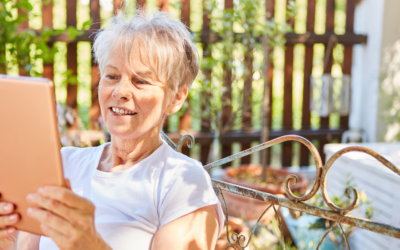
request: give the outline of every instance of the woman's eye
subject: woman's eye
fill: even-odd
[[[118,79],[117,78],[117,77],[113,75],[106,75],[106,78],[112,80]]]
[[[146,81],[137,79],[138,80],[133,81],[139,84],[150,84]]]

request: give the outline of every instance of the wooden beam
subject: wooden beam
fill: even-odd
[[[307,31],[306,33],[302,34],[288,33],[285,35],[286,39],[286,45],[298,44],[299,43],[307,45],[312,45],[318,43],[322,43],[327,44],[331,35],[335,33],[327,31],[325,34],[316,34],[312,31]],[[355,34],[351,31],[352,32],[346,32],[346,34],[340,35],[336,35],[339,43],[347,45],[362,44],[367,43],[367,36],[363,35]]]
[[[334,32],[328,32],[324,34],[320,35],[316,34],[312,32],[307,32],[304,34],[287,33],[285,37],[286,37],[286,46],[291,45],[300,44],[309,45],[313,45],[319,43],[327,44],[332,33]],[[367,35],[360,35],[349,32],[342,35],[336,35],[339,43],[346,45],[364,44],[367,43]],[[70,41],[68,37],[68,33],[66,32],[55,37],[50,38],[50,42],[64,41],[69,42],[73,42],[86,41],[93,42],[93,31],[85,31],[83,35],[79,37],[77,37],[74,41]],[[206,30],[201,33],[201,43],[205,44],[214,43],[218,42],[220,39],[217,35]],[[242,34],[235,34],[235,41],[240,42]],[[260,38],[255,37],[256,40]]]

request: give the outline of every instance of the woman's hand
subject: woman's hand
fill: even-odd
[[[2,202],[0,202],[0,249],[3,250],[9,249],[13,247],[16,241],[17,232],[16,228],[11,226],[18,222],[20,218],[19,215],[14,212],[14,205],[10,203]]]
[[[39,189],[37,193],[29,194],[26,199],[33,206],[28,209],[28,215],[33,218],[37,219],[41,224],[42,231],[56,243],[60,249],[111,249],[104,241],[96,231],[94,221],[94,215],[95,207],[90,201],[75,194],[67,188],[51,186],[46,186]]]

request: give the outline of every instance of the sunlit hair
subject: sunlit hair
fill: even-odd
[[[137,10],[132,18],[128,19],[122,14],[115,15],[112,19],[110,26],[100,31],[96,34],[93,46],[94,57],[98,64],[101,76],[104,75],[105,69],[110,51],[117,45],[125,50],[126,59],[130,62],[133,49],[139,53],[141,62],[151,70],[153,71],[158,81],[166,83],[173,92],[184,86],[190,87],[197,75],[199,70],[199,56],[191,35],[186,26],[178,20],[171,19],[168,13],[155,10],[149,11]]]

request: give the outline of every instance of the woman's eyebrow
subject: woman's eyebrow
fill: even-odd
[[[149,70],[145,71],[135,71],[135,74],[141,77],[146,78],[153,78],[153,73]]]
[[[112,68],[117,70],[119,69],[115,66],[111,65],[106,65],[106,68]]]

